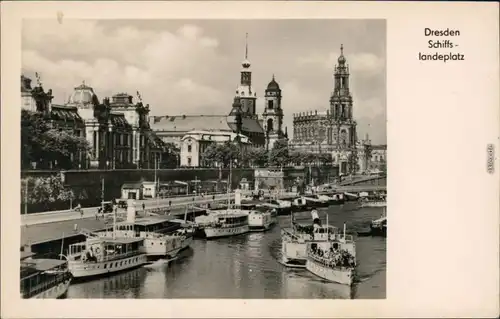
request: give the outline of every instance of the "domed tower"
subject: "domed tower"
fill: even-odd
[[[240,83],[237,88],[236,93],[236,97],[240,99],[242,115],[246,117],[256,117],[256,93],[252,86],[252,79],[251,64],[248,58],[248,32],[246,35],[245,57],[242,63],[242,66],[240,79]]]
[[[265,106],[264,111],[262,115],[263,119],[264,129],[268,138],[268,147],[270,150],[273,146],[275,141],[283,137],[284,136],[282,127],[283,119],[283,110],[281,105],[282,93],[278,83],[276,81],[274,75],[269,83],[265,91]]]
[[[92,87],[88,86],[83,82],[82,84],[74,88],[74,90],[72,94],[69,98],[67,105],[70,106],[76,107],[81,118],[85,121],[89,120],[94,119],[94,103],[98,102],[97,97]]]

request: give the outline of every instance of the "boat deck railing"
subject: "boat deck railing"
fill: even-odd
[[[335,261],[335,260],[331,258],[321,257],[316,254],[310,249],[308,249],[307,253],[309,258],[321,264],[326,267],[344,270],[354,269],[355,267],[355,260],[353,266],[338,265]]]

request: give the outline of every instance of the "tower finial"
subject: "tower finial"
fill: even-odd
[[[341,52],[341,55],[343,55],[343,45],[342,43],[340,48]]]
[[[246,33],[245,46],[245,59],[248,59],[248,32]]]
[[[272,78],[273,82],[275,79],[275,74],[273,73]]]

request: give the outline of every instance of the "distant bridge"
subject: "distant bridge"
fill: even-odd
[[[375,186],[373,185],[382,186],[386,186],[386,178],[388,178],[384,175],[385,176],[362,176],[355,178],[342,181],[339,186],[343,187],[344,186]]]
[[[334,187],[335,191],[340,192],[346,192],[350,193],[365,192],[382,191],[386,191],[387,189],[386,185],[355,185],[349,186],[342,186]]]

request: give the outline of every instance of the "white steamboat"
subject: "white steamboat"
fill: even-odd
[[[77,243],[69,246],[69,253],[66,257],[68,261],[68,267],[74,278],[81,278],[102,275],[139,267],[147,263],[147,256],[143,251],[143,245],[144,239],[135,237],[131,238],[104,238],[97,236],[95,237],[88,237],[85,242]]]
[[[307,243],[307,252],[306,269],[313,274],[323,279],[333,282],[345,285],[352,285],[355,275],[356,260],[355,255],[351,253],[351,249],[356,246],[351,236],[346,236],[345,231],[345,224],[344,226],[344,234],[333,240],[311,241]]]
[[[273,217],[271,211],[263,207],[257,207],[257,208],[248,212],[248,223],[250,231],[265,231],[271,228],[275,221],[275,217]]]
[[[33,254],[29,252],[27,253],[23,252],[21,256],[20,271],[20,286],[21,298],[28,299],[56,299],[64,297],[67,293],[72,277],[67,267],[67,263],[65,260],[49,259],[32,259]]]
[[[147,255],[148,259],[156,259],[165,257],[170,258],[174,258],[183,247],[183,242],[187,240],[187,237],[177,233],[171,235],[163,233],[169,229],[168,220],[157,217],[149,217],[136,219],[135,205],[128,205],[127,210],[127,221],[113,224],[113,229],[107,229],[106,231],[94,233],[103,238],[121,237],[119,238],[140,238],[144,239],[144,243],[141,249]]]
[[[330,225],[322,225],[317,212],[314,209],[311,213],[313,221],[313,224],[299,224],[295,222],[292,214],[292,227],[288,229],[281,229],[282,241],[281,260],[284,265],[290,267],[297,267],[304,268],[307,260],[307,243],[313,241],[317,242],[338,241],[346,241],[339,232],[338,228]],[[346,246],[350,253],[355,256],[355,244],[352,240],[352,236],[350,236],[346,242]]]
[[[204,235],[207,239],[213,238],[234,236],[249,232],[249,214],[239,209],[224,209],[226,210],[214,211],[209,211],[208,215],[195,217],[195,222],[199,227],[203,229]]]
[[[144,252],[144,238],[138,237],[118,237],[116,233],[116,211],[113,215],[113,232],[111,238],[85,231],[81,232],[87,236],[86,241],[70,245],[68,255],[64,256],[68,262],[68,267],[74,278],[85,278],[109,274],[142,266],[147,263],[147,256]]]

